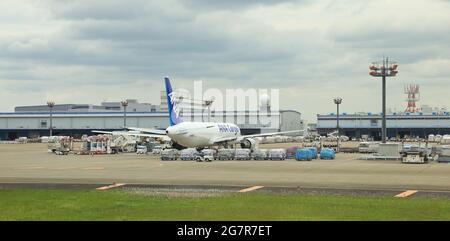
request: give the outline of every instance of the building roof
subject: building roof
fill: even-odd
[[[71,117],[78,117],[87,116],[91,117],[98,116],[123,116],[123,111],[93,111],[75,112],[57,111],[53,111],[53,116],[56,117],[64,116]],[[48,111],[34,111],[12,112],[0,112],[0,118],[3,117],[47,117],[51,113],[47,110]],[[222,115],[225,113],[228,115],[233,115],[235,113],[241,116],[246,114],[255,115],[259,113],[264,115],[264,112],[256,111],[216,111],[210,113],[213,115]],[[168,113],[166,111],[144,112],[127,112],[127,116],[168,116]],[[194,112],[194,115],[207,115],[206,110],[204,113],[200,112]],[[271,115],[277,115],[285,111],[281,111],[278,113],[271,113]],[[296,111],[292,112],[300,113]]]

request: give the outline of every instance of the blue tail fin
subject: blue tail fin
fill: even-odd
[[[178,110],[176,107],[174,109],[174,102],[175,104],[174,98],[172,95],[172,89],[169,78],[167,77],[164,78],[165,82],[165,86],[166,90],[168,107],[170,123],[170,126],[172,126],[180,123],[183,122],[183,121],[179,115]]]

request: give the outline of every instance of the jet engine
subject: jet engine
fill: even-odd
[[[257,142],[255,139],[248,138],[243,140],[242,140],[240,144],[241,146],[241,148],[251,149],[252,150],[256,148]]]

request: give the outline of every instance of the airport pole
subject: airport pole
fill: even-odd
[[[369,74],[374,77],[381,77],[382,79],[382,126],[381,130],[382,138],[382,143],[386,143],[387,132],[386,121],[386,77],[392,77],[396,76],[398,72],[397,70],[398,64],[395,62],[389,62],[389,58],[383,58],[383,62],[376,62],[372,63],[369,67]]]
[[[124,127],[125,129],[127,125],[126,120],[127,116],[126,115],[126,110],[127,106],[124,106]]]
[[[385,67],[385,63],[383,63],[383,67],[382,86],[382,143],[386,143],[386,136],[387,132],[386,125],[386,82]]]
[[[210,109],[212,102],[213,104],[213,99],[209,100],[204,101],[203,105],[207,107],[208,115],[208,122],[212,121],[211,120],[211,107]],[[203,118],[203,113],[202,116]]]
[[[124,127],[125,129],[127,125],[126,120],[126,116],[127,118],[126,113],[126,109],[128,105],[128,103],[125,99],[124,101],[121,101],[122,107],[123,105],[124,117]]]
[[[51,106],[50,111],[50,138],[52,135],[52,131],[53,127],[51,126],[53,126],[52,121],[53,109]]]
[[[339,152],[339,147],[340,135],[339,120],[339,104],[337,104],[337,143],[336,152]]]
[[[55,104],[56,103],[52,101],[48,101],[47,104],[48,108],[49,106],[50,112],[49,110],[50,119],[49,134],[50,138],[52,135],[52,130],[53,126],[52,121],[53,112],[53,108]]]
[[[211,112],[209,104],[208,107],[208,122],[211,122]]]
[[[337,135],[339,136],[340,135],[339,120],[339,104],[337,104]]]
[[[337,143],[336,152],[339,152],[340,131],[339,120],[339,106],[342,102],[342,98],[338,97],[334,99],[334,103],[336,104],[337,108],[337,127],[336,125],[337,131]]]

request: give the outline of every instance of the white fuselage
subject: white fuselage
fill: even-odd
[[[240,136],[240,130],[238,126],[234,124],[230,123],[222,123],[200,122],[183,122],[176,125],[168,127],[166,130],[167,135],[175,142],[185,147],[191,148],[192,147],[201,147],[212,146],[219,140],[236,138]]]

